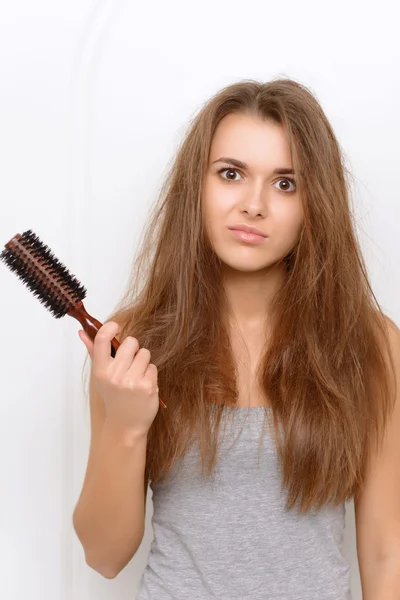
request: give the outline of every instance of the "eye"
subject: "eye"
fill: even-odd
[[[236,169],[232,168],[223,168],[218,171],[219,174],[226,171],[236,173],[234,172],[238,173],[240,172]],[[235,180],[224,179],[226,178],[224,177],[222,178],[229,183],[233,181],[234,182]]]
[[[289,181],[295,189],[288,190],[284,189],[280,189],[278,190],[284,193],[292,193],[297,190],[296,189],[296,184],[294,179],[285,177],[286,178],[281,178],[276,182],[274,183],[277,183],[281,181]],[[239,173],[238,169],[232,168],[223,168],[218,171],[218,174],[220,174],[227,171],[227,172],[234,173]],[[227,179],[224,177],[222,178],[228,183],[232,183],[238,180],[231,179]]]
[[[281,191],[284,193],[291,193],[295,191],[296,191],[296,187],[295,180],[291,178],[281,178],[275,183],[279,183],[281,181],[289,181],[294,187],[294,189],[287,191],[289,190],[283,189],[279,189],[279,191]]]

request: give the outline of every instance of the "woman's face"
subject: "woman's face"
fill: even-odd
[[[234,270],[249,272],[265,269],[284,257],[295,247],[299,239],[303,221],[303,210],[300,196],[296,189],[296,176],[292,174],[278,174],[273,171],[281,168],[293,169],[291,155],[283,128],[277,124],[262,121],[252,116],[240,114],[229,114],[221,120],[215,132],[211,147],[208,167],[205,178],[203,192],[203,220],[214,250],[223,262]],[[267,235],[258,245],[241,240],[228,228],[237,224],[244,224],[258,228]],[[233,158],[246,164],[240,168],[225,160],[220,161],[221,157]]]

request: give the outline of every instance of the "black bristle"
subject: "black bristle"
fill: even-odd
[[[72,275],[63,263],[55,257],[50,248],[44,244],[32,230],[26,230],[17,241],[27,250],[22,259],[20,250],[16,251],[12,247],[5,247],[0,254],[0,260],[4,262],[11,271],[15,273],[39,300],[56,318],[61,318],[75,306],[78,302],[86,297],[87,290],[76,277]],[[35,264],[32,258],[39,260],[42,268]],[[52,279],[56,281],[58,285],[54,286]],[[48,278],[43,273],[49,273]]]

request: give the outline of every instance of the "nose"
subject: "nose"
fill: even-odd
[[[245,204],[243,208],[243,212],[249,215],[250,218],[263,217],[265,214],[265,207],[258,202],[252,201],[245,203]]]
[[[251,218],[255,218],[257,216],[264,216],[266,209],[266,205],[265,200],[263,197],[263,186],[261,185],[258,189],[254,189],[250,191],[244,201],[243,205],[243,209]]]

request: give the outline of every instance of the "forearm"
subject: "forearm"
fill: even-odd
[[[147,438],[124,437],[106,424],[103,429],[94,469],[86,488],[82,493],[74,512],[74,527],[84,549],[87,563],[95,569],[104,574],[112,573],[129,560],[139,546],[143,537],[145,514],[144,476],[145,466]]]

